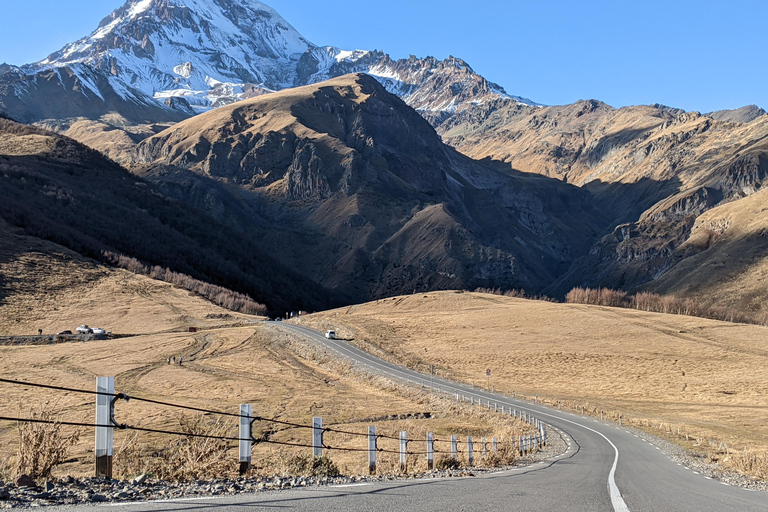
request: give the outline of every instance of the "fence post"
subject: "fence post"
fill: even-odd
[[[482,436],[481,441],[482,446],[481,450],[481,454],[482,460],[485,460],[486,458],[487,453],[486,448],[486,438]]]
[[[492,448],[494,453],[498,453],[498,449],[497,440],[495,437],[492,440]]]
[[[407,471],[407,432],[401,430],[400,435],[400,463],[401,471]]]
[[[520,456],[523,456],[524,453],[523,438],[521,435],[519,438],[519,450]]]
[[[427,467],[430,471],[434,469],[434,442],[433,433],[427,433]]]
[[[368,452],[369,474],[373,475],[376,473],[377,457],[377,447],[376,426],[369,426],[368,431],[368,445],[369,449]]]
[[[322,417],[313,417],[313,457],[322,457],[323,435],[322,421]]]
[[[251,464],[252,430],[251,416],[252,416],[252,404],[240,404],[239,446],[239,463],[240,461],[239,473],[241,476],[247,474]]]
[[[95,474],[96,478],[112,478],[113,434],[113,427],[96,427],[95,440]],[[97,377],[97,392],[106,394],[98,394],[96,400],[96,425],[111,425],[112,421],[112,396],[109,395],[114,393],[114,377]]]
[[[468,460],[469,466],[473,466],[474,464],[473,443],[472,436],[468,436],[467,441],[468,449],[467,447],[468,453]]]
[[[457,438],[454,434],[451,437],[451,446],[452,458],[455,462],[457,459],[457,451],[458,453],[457,444]]]

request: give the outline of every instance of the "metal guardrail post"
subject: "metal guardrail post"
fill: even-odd
[[[112,478],[113,437],[113,427],[98,426],[95,430],[95,474],[96,478]],[[113,405],[112,396],[109,395],[114,394],[114,377],[97,377],[97,392],[106,394],[98,394],[96,400],[96,425],[109,425],[112,423],[113,413],[112,409]]]

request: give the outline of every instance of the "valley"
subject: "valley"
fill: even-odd
[[[117,392],[186,406],[235,412],[249,402],[257,415],[253,476],[295,473],[296,454],[306,455],[312,417],[323,416],[325,426],[363,433],[373,423],[384,435],[378,475],[386,480],[400,471],[396,435],[406,429],[414,436],[518,438],[534,429],[491,409],[491,399],[550,419],[562,450],[553,460],[481,479],[495,497],[495,478],[540,492],[529,507],[569,506],[540,482],[567,482],[561,493],[584,500],[569,510],[684,510],[725,510],[723,502],[754,510],[754,495],[739,502],[737,484],[763,490],[768,479],[768,189],[768,113],[756,105],[711,112],[688,111],[659,104],[615,107],[593,98],[552,106],[516,95],[486,78],[460,57],[396,57],[381,50],[347,49],[310,42],[273,8],[257,0],[128,0],[89,34],[34,63],[0,66],[0,375],[4,378],[92,390],[95,376],[115,375]],[[732,319],[752,319],[756,325],[563,302],[575,287],[617,290],[614,295],[651,293]],[[0,383],[0,416],[16,417],[53,407],[65,421],[91,422],[94,403],[72,392],[53,393]],[[150,472],[185,442],[150,432],[134,435],[116,431],[116,471],[122,479]],[[179,412],[136,400],[118,405],[119,421],[158,430],[175,430],[186,424]],[[327,431],[334,461],[347,476],[368,473],[364,442],[349,433]],[[92,474],[93,438],[87,429],[55,476]],[[437,376],[474,393],[469,404],[427,391],[418,382],[433,366]],[[364,362],[370,354],[417,372],[399,379]],[[56,335],[84,325],[106,329],[105,339],[85,341]],[[0,420],[0,447],[17,443],[17,423]],[[0,451],[0,481],[12,479],[14,454]],[[335,351],[328,330],[363,353]],[[235,443],[226,446],[228,476],[236,475]],[[407,473],[426,471],[426,462],[411,457]],[[41,331],[44,345],[23,344]]]

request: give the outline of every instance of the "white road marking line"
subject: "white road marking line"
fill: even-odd
[[[546,416],[570,423],[590,431],[602,437],[611,445],[615,452],[614,462],[609,474],[608,483],[608,488],[612,503],[615,512],[630,512],[620,493],[615,481],[615,475],[618,464],[619,455],[619,451],[615,444],[605,435],[598,431],[576,422],[568,420],[559,416],[541,411],[537,413]],[[318,334],[317,338],[321,343],[334,349],[334,347],[343,347],[339,342],[329,346],[327,341]],[[358,357],[366,358],[370,361],[374,362],[371,358],[370,354],[357,354],[352,351],[348,351]],[[401,375],[405,375],[410,379],[410,375],[402,370],[393,369]],[[335,348],[335,351],[340,352],[342,356],[348,357],[341,348]],[[384,372],[394,376],[397,378],[403,378],[396,375],[384,370]],[[316,334],[309,329],[302,328],[312,334]],[[622,431],[621,427],[615,426],[617,430]],[[451,389],[449,385],[445,385],[446,389]],[[571,413],[574,417],[576,414]]]
[[[345,488],[358,487],[369,486],[372,484],[370,483],[358,483],[354,484],[343,484],[331,486],[329,487],[333,488]]]

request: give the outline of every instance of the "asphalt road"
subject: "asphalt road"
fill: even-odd
[[[471,388],[435,377],[433,385],[443,391],[497,404],[528,412],[564,433],[569,445],[568,451],[555,459],[525,468],[474,477],[358,484],[346,486],[277,491],[231,497],[135,503],[109,506],[132,511],[203,511],[214,508],[226,511],[258,510],[337,511],[484,511],[488,510],[585,512],[589,511],[676,512],[768,511],[768,494],[741,489],[709,479],[673,462],[653,445],[614,425]],[[337,340],[326,340],[322,334],[301,326],[282,324],[281,328],[309,338],[344,356],[398,379],[429,385],[429,376],[394,365]],[[63,511],[93,510],[93,506],[55,508]]]

